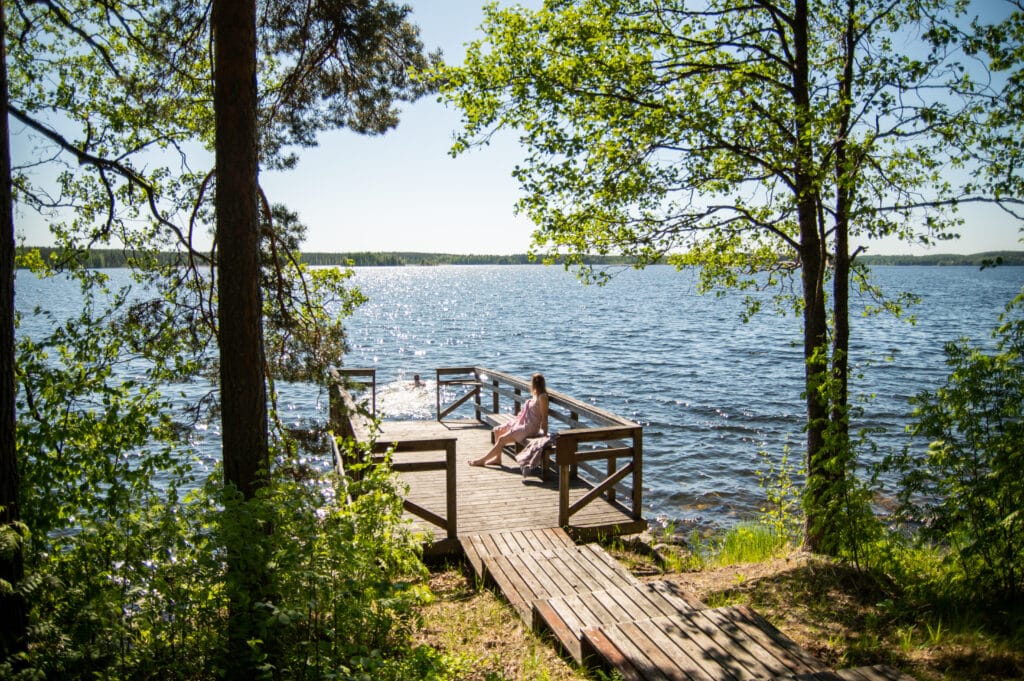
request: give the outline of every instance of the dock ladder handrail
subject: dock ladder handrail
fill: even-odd
[[[392,453],[390,468],[396,472],[445,471],[446,517],[441,516],[407,499],[403,499],[403,508],[410,513],[427,521],[445,531],[447,538],[453,540],[457,539],[456,438],[438,438],[407,440],[392,443],[377,440],[378,433],[373,419],[356,402],[346,387],[346,380],[350,374],[358,377],[372,379],[365,385],[372,385],[374,392],[373,407],[375,416],[376,405],[375,394],[375,369],[339,369],[331,367],[329,371],[329,392],[331,428],[342,434],[359,442],[373,442],[371,461],[378,463],[384,462],[388,452]],[[443,451],[445,455],[443,460],[405,462],[396,460],[395,453]],[[337,457],[336,466],[343,467],[341,457]]]

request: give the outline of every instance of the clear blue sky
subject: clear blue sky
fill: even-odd
[[[271,201],[281,201],[297,212],[309,229],[305,251],[407,251],[502,254],[523,253],[529,248],[532,225],[525,217],[514,215],[513,207],[520,193],[510,173],[520,157],[513,135],[505,135],[486,148],[452,158],[449,154],[453,133],[459,126],[459,115],[430,97],[405,107],[399,127],[380,137],[363,137],[344,130],[321,136],[319,148],[302,150],[299,168],[286,173],[263,173],[260,180]],[[413,20],[420,28],[422,41],[430,51],[441,47],[446,61],[461,64],[467,43],[477,38],[484,0],[412,0]],[[520,1],[520,5],[540,7],[540,0]]]
[[[459,115],[430,97],[405,107],[399,127],[381,137],[363,137],[344,130],[323,135],[317,148],[301,150],[298,168],[285,173],[263,172],[260,180],[270,200],[288,205],[308,227],[305,251],[408,251],[500,254],[523,253],[529,248],[532,226],[525,217],[515,216],[513,208],[520,192],[510,173],[522,156],[513,134],[498,137],[490,146],[453,158],[448,154],[454,130],[459,127]],[[441,47],[448,62],[461,63],[466,44],[478,37],[484,0],[411,0],[414,22],[420,26],[422,40],[430,51]],[[1024,250],[1017,224],[995,208],[972,209],[960,240],[943,244],[929,252],[975,253],[986,250]],[[18,216],[20,232],[31,246],[51,243],[43,223],[22,211]],[[870,254],[926,252],[896,241],[871,243]],[[15,152],[31,153],[17,137],[13,140]],[[523,6],[539,7],[542,0],[518,0]]]
[[[520,193],[510,171],[521,158],[514,136],[506,134],[487,147],[453,158],[448,153],[453,131],[459,127],[459,115],[430,97],[406,108],[398,128],[381,137],[363,137],[344,131],[322,136],[319,148],[301,151],[300,167],[288,173],[263,173],[262,182],[271,199],[289,204],[309,227],[306,251],[408,251],[502,254],[526,252],[533,227],[524,216],[515,216],[513,207]],[[413,16],[427,49],[441,48],[448,62],[461,63],[466,44],[479,36],[483,0],[412,0]],[[993,250],[1024,250],[1017,224],[994,207],[964,211],[969,223],[961,230],[962,238],[927,251],[895,240],[870,243],[869,254],[946,252],[969,253]],[[526,7],[539,7],[542,0],[519,0]]]

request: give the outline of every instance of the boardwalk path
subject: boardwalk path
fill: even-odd
[[[667,582],[640,583],[597,544],[579,544],[575,541],[639,531],[638,524],[623,507],[599,499],[574,516],[569,532],[557,527],[558,481],[523,477],[507,455],[502,467],[472,468],[465,463],[490,448],[489,429],[474,421],[384,422],[380,441],[417,441],[456,437],[457,538],[453,541],[442,536],[427,547],[434,552],[463,551],[478,576],[496,585],[529,625],[552,633],[566,652],[581,664],[597,664],[615,669],[628,681],[778,679],[798,681],[913,681],[887,666],[831,671],[747,606],[706,608]],[[407,499],[442,517],[447,504],[444,471],[413,471],[400,474],[409,487]],[[413,463],[437,458],[437,452],[404,452],[396,455],[396,462]],[[570,489],[573,501],[583,496],[589,488],[577,480]],[[429,523],[414,517],[416,528],[429,531]]]

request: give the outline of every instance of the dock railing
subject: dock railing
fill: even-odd
[[[349,437],[358,442],[373,442],[371,461],[378,463],[384,462],[386,453],[391,452],[390,468],[396,472],[445,471],[446,517],[441,516],[407,499],[403,499],[403,506],[405,510],[444,530],[448,539],[457,540],[456,438],[439,438],[408,440],[389,442],[379,439],[380,434],[376,427],[376,392],[375,369],[339,369],[331,368],[329,387],[331,428],[343,437]],[[373,390],[372,413],[357,404],[348,389],[353,378],[363,385],[371,385]],[[401,461],[397,455],[405,453],[444,451],[444,458],[440,460]],[[335,465],[344,480],[344,457],[337,454],[336,450]]]
[[[642,427],[630,420],[553,390],[549,390],[549,428],[557,433],[555,459],[559,474],[559,526],[569,526],[571,517],[595,499],[603,495],[610,503],[624,507],[635,521],[642,521]],[[441,421],[472,404],[475,418],[483,423],[486,414],[517,413],[531,396],[529,381],[487,368],[474,366],[437,368],[437,419]],[[570,503],[571,482],[579,479],[591,488],[574,503]],[[559,421],[569,427],[561,430],[550,421]],[[605,461],[603,470],[594,464]]]

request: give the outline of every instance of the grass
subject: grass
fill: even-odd
[[[980,609],[947,607],[899,591],[885,575],[874,575],[806,553],[789,552],[755,532],[741,530],[733,538],[721,537],[686,545],[619,539],[606,542],[607,550],[641,579],[671,580],[709,607],[748,604],[828,666],[839,668],[886,663],[922,681],[1024,681],[1024,612],[1009,620]],[[479,587],[459,562],[435,568],[429,581],[437,600],[425,608],[418,638],[459,661],[455,678],[471,681],[505,681],[535,679],[550,681],[590,680],[603,681],[609,677],[599,671],[582,669],[560,654],[553,639],[530,632],[513,609],[493,590]]]
[[[474,577],[458,562],[435,567],[430,578],[430,586],[437,599],[424,608],[417,638],[419,643],[428,644],[458,661],[455,677],[461,681],[579,681],[598,679],[559,655],[553,640],[536,634],[528,629],[515,611],[493,591],[478,586]]]

